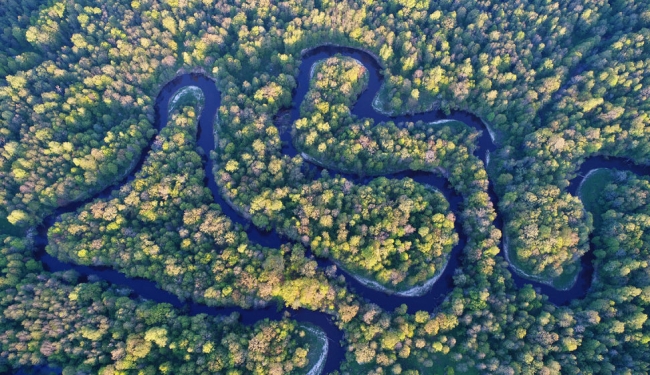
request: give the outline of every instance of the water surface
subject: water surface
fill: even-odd
[[[99,278],[114,284],[125,285],[133,290],[132,296],[171,304],[189,314],[221,315],[236,312],[240,314],[242,323],[251,324],[264,319],[279,320],[286,310],[273,305],[262,309],[248,310],[236,307],[226,308],[217,308],[189,302],[182,302],[174,295],[159,288],[154,282],[139,278],[130,278],[121,273],[106,267],[83,266],[62,262],[44,252],[47,241],[47,231],[61,214],[74,211],[97,198],[110,199],[111,192],[134,179],[150,150],[150,146],[144,150],[133,171],[123,180],[85,200],[65,205],[46,218],[38,229],[37,244],[37,256],[50,271],[76,270],[82,277],[82,281],[91,278]],[[485,163],[488,152],[496,150],[497,146],[493,143],[485,126],[478,117],[461,111],[454,111],[448,116],[437,110],[413,115],[389,116],[376,112],[371,105],[383,82],[380,66],[374,58],[366,52],[350,48],[331,46],[321,46],[308,51],[303,57],[290,111],[291,124],[300,117],[299,108],[308,90],[311,66],[319,60],[339,54],[359,60],[366,68],[370,77],[368,87],[360,96],[351,110],[352,114],[362,118],[372,118],[376,123],[392,121],[397,124],[416,121],[432,122],[444,119],[458,120],[483,133],[477,141],[477,153]],[[197,134],[197,144],[204,152],[203,162],[206,178],[205,182],[223,213],[235,222],[243,226],[252,242],[272,248],[278,248],[289,241],[274,230],[268,232],[260,230],[241,216],[225,202],[216,183],[213,173],[213,162],[207,155],[216,148],[213,133],[214,116],[221,103],[220,94],[212,80],[200,74],[186,74],[176,78],[163,87],[156,100],[155,125],[159,131],[168,123],[168,102],[178,90],[188,86],[197,86],[204,92],[205,102],[200,117]],[[338,270],[345,275],[348,286],[362,297],[388,311],[406,303],[409,312],[435,310],[454,287],[452,275],[462,262],[462,251],[467,241],[467,235],[463,232],[460,214],[463,199],[442,176],[432,173],[417,171],[406,171],[384,175],[396,179],[408,177],[420,183],[434,186],[444,194],[457,218],[455,228],[459,236],[459,243],[452,249],[447,266],[441,276],[428,293],[419,297],[400,297],[371,289],[358,282],[343,270]],[[593,252],[591,251],[581,258],[582,268],[575,286],[565,291],[559,291],[550,286],[522,278],[513,272],[512,277],[519,288],[529,284],[548,297],[549,301],[557,305],[564,305],[575,299],[584,298],[591,284]],[[291,312],[291,317],[300,322],[308,322],[323,328],[331,342],[324,373],[336,370],[344,357],[344,351],[339,344],[343,335],[327,314],[302,309]],[[604,167],[629,170],[641,174],[648,174],[648,167],[633,166],[621,159],[611,160],[595,157],[582,164],[578,174],[585,175],[591,169]],[[294,156],[298,153],[291,140],[291,130],[287,128],[281,133],[283,155]],[[335,170],[327,170],[332,175],[339,174],[359,184],[368,183],[373,178],[339,173]],[[499,201],[490,183],[489,194],[495,208]],[[324,168],[304,162],[316,171],[314,178],[319,177]],[[329,259],[317,259],[320,268],[334,264]],[[575,195],[578,177],[571,184],[568,191]],[[498,216],[494,224],[498,229],[503,230],[503,221]]]

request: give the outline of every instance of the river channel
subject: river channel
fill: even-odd
[[[106,267],[81,266],[62,262],[46,253],[47,232],[60,214],[75,211],[96,198],[109,198],[112,191],[131,181],[140,169],[150,149],[146,148],[143,152],[138,163],[130,174],[122,181],[83,201],[72,203],[61,208],[46,218],[38,229],[36,240],[38,257],[50,271],[76,270],[84,278],[101,278],[111,283],[129,286],[133,291],[133,296],[139,296],[153,301],[170,303],[190,314],[220,315],[238,312],[243,323],[251,324],[263,319],[280,319],[284,311],[273,305],[263,309],[249,310],[238,308],[217,308],[193,303],[181,302],[176,296],[157,287],[155,283],[144,279],[127,277],[121,273]],[[338,54],[356,59],[365,66],[370,76],[368,88],[360,95],[351,112],[360,118],[372,118],[376,123],[392,121],[397,124],[416,121],[432,122],[444,119],[458,120],[482,132],[476,147],[482,160],[486,163],[488,153],[497,149],[481,119],[468,113],[456,111],[447,116],[439,110],[417,114],[391,117],[377,112],[373,109],[372,103],[383,82],[380,65],[370,54],[356,49],[333,46],[322,46],[309,50],[304,54],[297,79],[298,85],[294,92],[290,116],[291,124],[300,117],[299,108],[309,88],[310,70],[313,64],[322,59]],[[432,185],[442,192],[450,203],[450,208],[456,215],[456,231],[459,235],[459,243],[452,249],[447,266],[439,279],[427,293],[418,297],[402,297],[388,294],[367,287],[339,268],[339,272],[345,276],[348,287],[367,300],[389,311],[403,304],[407,304],[409,313],[421,310],[434,311],[454,288],[452,276],[457,267],[461,266],[462,250],[466,244],[467,236],[463,231],[459,213],[463,199],[450,186],[444,178],[433,173],[418,171],[406,171],[383,176],[389,178],[411,178],[420,183]],[[168,102],[179,89],[194,85],[203,91],[205,102],[200,116],[197,134],[197,145],[203,149],[205,155],[215,149],[214,128],[214,117],[221,103],[220,94],[212,80],[200,74],[186,74],[176,78],[163,87],[156,100],[155,111],[155,125],[159,132],[168,122]],[[289,241],[273,230],[268,232],[260,230],[243,218],[224,201],[212,173],[214,161],[204,155],[203,160],[207,185],[225,215],[245,228],[250,241],[267,247],[276,248]],[[557,305],[563,305],[585,296],[591,284],[593,251],[589,251],[582,259],[582,269],[574,286],[567,291],[559,291],[550,286],[522,278],[512,271],[512,276],[518,288],[529,284],[548,297],[549,301]],[[343,337],[342,333],[333,323],[331,318],[323,313],[301,309],[290,312],[293,319],[314,324],[323,329],[331,340],[324,373],[336,370],[344,357],[344,351],[339,344]],[[580,168],[579,175],[585,175],[591,169],[611,166],[646,173],[647,168],[633,167],[621,160],[609,161],[602,158],[592,158]],[[290,128],[281,133],[283,155],[294,156],[298,153],[292,143]],[[357,183],[367,183],[371,178],[340,173],[329,169],[331,175],[340,174]],[[490,183],[489,194],[495,207],[499,203]],[[332,265],[332,261],[325,259],[316,259],[321,267]],[[498,215],[494,225],[503,231],[503,220]],[[574,194],[579,182],[575,178],[568,190]],[[323,169],[305,160],[305,164],[317,170]]]

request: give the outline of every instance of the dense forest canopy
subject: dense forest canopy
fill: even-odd
[[[343,333],[344,361],[337,366],[339,374],[533,373],[636,374],[650,372],[648,207],[649,177],[615,170],[591,174],[577,191],[567,189],[585,161],[596,156],[616,157],[640,165],[649,165],[650,5],[647,1],[518,0],[505,2],[486,0],[312,1],[108,0],[100,3],[84,0],[0,1],[0,322],[0,372],[49,364],[66,373],[256,373],[261,374],[310,373],[323,352],[321,328],[303,326],[299,313],[306,309],[326,314]],[[332,56],[315,64],[310,82],[296,82],[304,53],[325,44],[358,48],[375,57],[385,81],[372,105],[380,113],[396,116],[438,110],[471,112],[496,136],[496,148],[485,161],[477,148],[480,132],[462,123],[378,122],[351,114],[351,110],[369,82],[367,64],[345,56]],[[249,327],[235,316],[195,314],[133,296],[127,288],[69,272],[49,272],[36,250],[43,235],[48,239],[47,253],[72,264],[103,266],[152,281],[180,299],[212,306],[262,307],[275,305],[289,309],[281,320],[262,320]],[[431,300],[429,308],[411,312],[407,303],[390,312],[349,286],[349,274],[370,280],[393,292],[419,286],[442,272],[456,243],[462,244],[461,262],[453,271],[453,286],[442,302]],[[197,124],[202,108],[214,104],[191,92],[170,108],[169,120],[156,130],[155,100],[169,80],[192,71],[213,79],[221,97],[214,127],[215,148],[206,152],[197,144]],[[530,284],[517,286],[511,273],[564,290],[572,286],[581,271],[581,257],[593,251],[594,276],[586,297],[558,307]],[[411,179],[372,178],[366,183],[329,171],[313,176],[312,162],[351,175],[376,176],[401,171],[422,171],[444,177],[462,202],[452,210],[449,196]],[[279,232],[286,241],[279,247],[263,247],[247,234],[250,227]],[[297,121],[282,125],[282,112],[293,105],[300,106]],[[218,205],[204,181],[213,176],[224,204]],[[291,103],[298,84],[308,89],[303,103]],[[289,141],[302,153],[291,157],[281,151]],[[107,196],[97,194],[135,173]],[[225,209],[251,221],[239,226]],[[291,140],[282,139],[283,127],[290,127]],[[213,170],[204,171],[207,159],[215,163]],[[320,268],[325,258],[335,263]]]

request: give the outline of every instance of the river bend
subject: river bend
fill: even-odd
[[[98,198],[109,198],[112,191],[131,181],[139,171],[150,149],[148,146],[142,153],[137,165],[124,180],[83,201],[71,203],[57,210],[43,221],[36,237],[37,256],[50,271],[75,270],[82,275],[82,280],[99,278],[115,284],[126,285],[134,291],[133,295],[159,302],[169,303],[191,314],[205,313],[211,315],[218,315],[239,312],[242,323],[251,324],[266,318],[280,319],[284,311],[273,305],[262,309],[248,310],[237,308],[218,308],[192,303],[182,303],[176,296],[157,287],[154,282],[139,278],[130,278],[121,273],[106,267],[83,266],[61,262],[44,251],[47,241],[47,232],[59,215],[75,211],[82,206]],[[314,62],[339,54],[356,59],[365,66],[370,76],[368,88],[362,92],[352,109],[352,113],[360,118],[372,118],[376,123],[392,121],[397,124],[407,122],[432,122],[444,119],[458,120],[482,132],[477,144],[479,152],[483,153],[481,158],[487,165],[487,154],[497,149],[483,122],[477,117],[468,113],[455,111],[448,116],[437,110],[411,115],[389,116],[376,112],[373,108],[372,103],[383,82],[380,65],[370,54],[356,49],[333,46],[322,46],[309,50],[304,54],[297,79],[298,85],[294,92],[290,114],[291,124],[300,117],[299,108],[309,88],[310,70]],[[174,79],[164,86],[156,99],[155,111],[155,126],[160,131],[168,122],[168,102],[179,89],[190,86],[200,87],[205,97],[205,103],[200,116],[197,134],[197,144],[204,152],[203,160],[207,185],[225,215],[245,227],[250,241],[268,247],[277,248],[288,241],[273,230],[269,232],[261,231],[242,217],[223,199],[213,174],[213,161],[205,156],[215,149],[214,128],[214,117],[221,103],[220,94],[212,80],[200,74],[185,74]],[[453,289],[453,276],[455,269],[461,265],[462,250],[466,243],[467,235],[463,232],[459,212],[462,199],[449,185],[445,179],[432,173],[419,171],[406,171],[383,176],[389,178],[401,178],[408,177],[420,183],[432,185],[441,191],[450,203],[450,209],[456,213],[456,230],[459,235],[459,242],[452,250],[447,265],[439,279],[425,295],[418,297],[401,297],[384,293],[365,286],[339,268],[346,277],[348,285],[364,298],[388,311],[407,303],[409,313],[420,310],[433,311]],[[593,252],[591,251],[582,258],[582,269],[574,286],[567,291],[559,291],[550,286],[522,278],[512,271],[512,276],[518,288],[530,283],[556,305],[564,305],[575,299],[584,297],[591,285]],[[329,352],[324,373],[336,370],[344,357],[344,352],[338,343],[343,337],[342,333],[324,313],[301,309],[291,312],[291,317],[300,322],[309,322],[322,328],[334,344],[329,346]],[[611,166],[648,175],[648,168],[632,166],[621,160],[609,161],[602,158],[592,158],[581,166],[579,174],[584,175],[591,169]],[[289,128],[281,133],[283,155],[294,156],[298,153],[292,142]],[[330,170],[331,174],[343,175],[356,183],[367,183],[370,179]],[[489,194],[495,207],[499,203],[490,183]],[[324,267],[334,264],[329,260],[317,259],[319,266]],[[503,231],[503,221],[498,215],[494,226]],[[573,180],[568,192],[575,194],[578,184]],[[311,168],[324,169],[312,164]]]

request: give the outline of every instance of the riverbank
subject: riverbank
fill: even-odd
[[[359,275],[342,266],[340,262],[333,260],[331,261],[342,269],[350,276],[363,285],[371,289],[388,294],[389,295],[401,297],[421,297],[430,291],[433,286],[443,274],[449,263],[449,254],[446,258],[443,268],[423,284],[418,286],[414,286],[405,290],[393,290],[375,281]]]
[[[371,105],[374,111],[388,117],[396,117],[401,115],[394,110],[386,110],[387,106],[386,99],[382,97],[384,85],[382,84],[373,99]],[[436,105],[437,102],[434,101],[424,108],[413,112],[407,112],[406,114],[413,115],[417,113],[425,113],[440,109]]]
[[[385,67],[378,56],[373,52],[367,49],[360,47],[356,47],[339,44],[328,42],[314,47],[305,48],[300,51],[300,55],[304,58],[308,54],[320,48],[326,47],[345,48],[345,49],[361,51],[373,58],[380,69],[385,69]]]
[[[585,211],[592,213],[593,223],[593,228],[590,234],[590,241],[596,231],[600,229],[602,222],[602,215],[604,211],[600,205],[598,205],[597,199],[600,194],[609,183],[613,182],[614,178],[613,171],[607,168],[594,168],[585,175],[578,186],[577,191],[578,198],[582,201]],[[592,285],[598,281],[598,270],[595,266],[592,277]]]
[[[314,359],[316,361],[305,375],[320,375],[323,371],[329,351],[329,339],[324,331],[316,326],[304,324],[300,326],[312,337],[306,340],[310,345],[308,357],[310,365]],[[321,349],[318,351],[311,347],[312,344]]]
[[[522,277],[531,281],[547,285],[559,291],[569,291],[576,283],[580,273],[581,265],[579,264],[575,273],[565,276],[564,274],[554,279],[546,279],[536,275],[529,274],[517,266],[511,259],[509,245],[508,237],[504,232],[503,239],[504,255],[512,270]]]
[[[444,299],[453,288],[452,282],[450,283],[452,271],[456,268],[456,262],[449,266],[447,261],[444,266],[440,269],[439,274],[428,280],[422,285],[416,287],[410,288],[413,291],[402,291],[402,293],[413,294],[418,295],[422,289],[434,284],[444,273],[446,282],[441,289],[420,299],[405,300],[401,300],[395,297],[395,293],[391,296],[377,296],[374,291],[358,288],[360,297],[366,297],[371,301],[380,305],[391,306],[385,308],[386,312],[392,310],[392,304],[396,302],[399,303],[408,303],[410,308],[416,308],[420,310],[432,310],[439,306],[438,299]],[[197,143],[202,147],[206,147],[205,154],[210,155],[215,148],[214,145],[208,145],[205,136],[210,134],[209,138],[212,138],[211,134],[217,133],[208,125],[212,125],[211,116],[214,116],[220,102],[215,99],[215,94],[208,91],[204,91],[207,102],[204,109],[199,118],[206,121],[201,121],[202,125],[202,130],[199,134]],[[208,77],[198,78],[194,76],[185,76],[172,84],[167,88],[163,88],[161,97],[161,101],[175,94],[171,91],[173,87],[181,88],[182,85],[196,85],[198,80],[204,89],[208,86],[213,86],[203,81]],[[219,191],[215,187],[213,168],[207,168],[207,162],[204,161],[203,169],[205,169],[209,187],[213,188],[213,191]],[[166,116],[169,112],[163,105],[158,108],[160,118],[159,127],[164,127],[166,124]],[[258,312],[252,311],[242,315],[243,317],[250,316],[261,316],[273,313],[268,311],[262,311]],[[328,359],[321,353],[315,363],[330,362],[330,359]],[[126,280],[124,282],[130,285],[139,285],[140,280]],[[441,119],[430,123],[443,123],[450,122],[450,119]],[[329,336],[331,337],[332,328],[323,325],[327,331]],[[157,295],[163,290],[157,289],[153,292]],[[173,287],[173,293],[178,293],[181,291]],[[331,349],[338,354],[340,348],[335,348]],[[304,319],[305,311],[301,311],[302,317],[297,319]],[[255,244],[256,236],[252,236],[251,241]],[[196,306],[196,309],[203,308],[203,306]],[[99,272],[93,269],[92,274]],[[122,269],[114,264],[111,266]],[[331,367],[328,363],[326,367]],[[436,294],[436,296],[431,295]]]
[[[593,224],[594,230],[600,226],[601,222],[601,217],[604,212],[598,204],[598,198],[600,194],[609,183],[613,181],[613,176],[611,170],[604,168],[597,168],[589,171],[583,178],[577,188],[577,195],[583,205],[585,212],[591,213],[593,220]]]
[[[172,98],[171,97],[168,103],[168,115],[171,115],[175,110],[179,109],[179,104],[183,100],[193,100],[197,101],[197,113],[201,113],[202,106],[205,99],[205,96],[203,92],[200,87],[194,86],[185,86],[177,91]]]
[[[241,216],[248,221],[252,221],[252,217],[248,210],[242,208],[235,204],[227,194],[227,193],[222,191],[220,195],[221,199],[232,209],[239,215]],[[237,222],[231,218],[230,219],[234,222],[232,223]],[[253,225],[252,222],[251,225]]]
[[[493,144],[498,144],[496,132],[494,129],[492,129],[490,125],[482,118],[480,118],[481,121],[487,130],[490,136],[491,140]]]
[[[583,202],[585,217],[587,212],[591,212],[594,222],[594,227],[600,226],[600,216],[602,213],[595,199],[599,194],[611,180],[611,173],[608,169],[602,168],[595,168],[588,171],[581,180],[576,190],[577,197]],[[508,238],[504,232],[504,251],[506,259],[514,271],[520,276],[535,282],[538,282],[552,287],[559,291],[568,291],[575,285],[580,275],[583,266],[579,263],[577,264],[576,271],[568,274],[565,272],[558,277],[550,279],[545,278],[535,275],[531,275],[524,271],[511,259]]]
[[[372,104],[372,106],[373,110],[385,116],[387,116],[391,117],[395,116],[395,111],[388,111],[384,109],[386,105],[385,104],[380,97],[379,91],[373,99]]]

